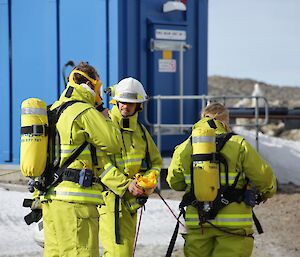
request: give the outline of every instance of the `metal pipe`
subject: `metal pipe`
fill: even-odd
[[[256,130],[255,136],[256,146],[256,150],[259,151],[258,141],[259,125],[259,111],[258,100],[258,96],[255,96],[255,129],[256,127],[255,132]]]
[[[183,63],[183,46],[185,45],[181,44],[180,46],[179,57],[179,95],[182,96],[184,95],[184,73],[183,68],[184,70]],[[183,124],[183,100],[181,97],[180,102],[180,124]]]
[[[243,96],[218,96],[196,95],[167,95],[161,96],[163,95],[157,95],[159,96],[154,96],[149,99],[157,101],[157,122],[156,124],[149,122],[148,117],[148,109],[147,107],[148,103],[145,103],[144,111],[145,111],[144,115],[146,124],[156,129],[157,141],[157,145],[160,152],[162,143],[161,140],[162,132],[162,128],[175,128],[179,129],[180,133],[172,133],[175,134],[182,134],[185,128],[189,128],[193,126],[193,124],[183,124],[183,122],[180,124],[162,124],[162,117],[161,110],[162,100],[193,100],[202,99],[202,109],[205,108],[205,102],[218,99],[222,99],[225,105],[226,99],[241,99],[246,98],[251,99],[256,98],[255,117],[255,124],[245,124],[247,125],[241,124],[242,125],[236,124],[230,124],[236,126],[242,126],[251,127],[255,126],[258,129],[259,127],[268,123],[269,116],[268,111],[268,103],[265,97]],[[258,99],[262,99],[264,102],[265,113],[264,114],[264,121],[259,124],[259,116]],[[257,141],[257,150],[258,148],[258,131],[257,131],[256,135]]]
[[[12,0],[8,0],[8,37],[9,43],[8,41],[9,53],[9,103],[9,135],[8,142],[9,140],[8,153],[8,159],[4,161],[7,162],[13,162],[13,45],[12,38],[13,40],[12,33]]]
[[[160,98],[158,98],[157,105],[157,125],[158,129],[157,136],[157,146],[160,153],[161,151],[161,102]]]

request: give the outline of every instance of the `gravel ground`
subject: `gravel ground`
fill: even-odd
[[[260,222],[265,232],[261,235],[255,234],[255,246],[251,257],[299,257],[300,255],[300,187],[289,185],[280,185],[278,193],[266,202],[255,207],[254,211]],[[182,193],[169,190],[163,190],[162,193],[163,197],[167,199],[181,199]],[[183,251],[177,248],[175,248],[173,256],[178,257],[184,256]]]

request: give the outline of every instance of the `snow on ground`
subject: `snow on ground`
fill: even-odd
[[[292,183],[296,185],[300,185],[300,173],[299,169],[300,165],[300,143],[290,140],[267,136],[259,132],[259,151],[263,158],[269,162],[273,169],[275,173],[279,183],[285,184]],[[237,133],[244,136],[246,140],[252,144],[255,148],[255,133],[241,128],[242,127],[237,127],[233,129]]]
[[[33,235],[33,225],[27,226],[23,219],[26,214],[30,212],[28,208],[22,208],[23,198],[30,198],[30,193],[22,192],[8,191],[0,187],[0,204],[1,208],[0,215],[0,257],[15,257],[20,256],[24,257],[37,256],[42,256],[42,249],[34,242]]]
[[[34,240],[33,235],[34,225],[27,226],[23,219],[24,216],[29,212],[29,208],[22,207],[23,198],[29,198],[30,194],[26,192],[8,191],[0,186],[0,204],[1,208],[0,215],[0,257],[27,257],[42,256],[43,250]],[[146,206],[146,210],[143,211],[137,245],[135,257],[144,256],[146,251],[146,257],[157,256],[164,256],[171,237],[176,224],[176,220],[164,204],[160,199],[149,199]],[[167,202],[177,215],[178,212],[178,201],[167,200]],[[179,234],[176,245],[178,247],[183,245],[183,240]]]

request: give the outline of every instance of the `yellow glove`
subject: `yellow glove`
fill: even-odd
[[[146,195],[150,195],[154,190],[156,186],[157,182],[157,173],[154,171],[146,175],[142,175],[139,173],[134,177],[136,177],[137,185],[141,187],[144,191]]]

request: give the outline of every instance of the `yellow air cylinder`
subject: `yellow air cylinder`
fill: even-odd
[[[47,150],[48,140],[47,131],[48,123],[47,108],[45,102],[37,98],[30,98],[22,101],[21,112],[21,136],[20,159],[20,168],[23,175],[27,177],[37,177],[41,175],[45,169],[47,160]]]
[[[195,196],[198,201],[205,202],[209,202],[214,201],[217,196],[219,187],[219,164],[210,160],[206,161],[197,160],[196,155],[216,153],[216,145],[215,141],[216,139],[215,130],[212,128],[203,128],[199,127],[192,130],[192,138],[193,158],[194,156],[193,165],[193,176],[194,190]]]

